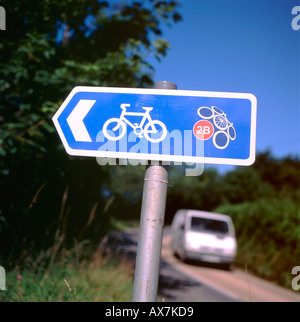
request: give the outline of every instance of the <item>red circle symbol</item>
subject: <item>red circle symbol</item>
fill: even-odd
[[[196,122],[193,129],[193,132],[196,137],[197,138],[201,140],[206,140],[212,137],[212,136],[214,132],[214,128],[211,122],[210,122],[206,120],[201,120],[197,122]]]

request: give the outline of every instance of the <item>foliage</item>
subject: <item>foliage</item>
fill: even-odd
[[[152,68],[145,59],[150,54],[159,57],[166,55],[168,43],[160,38],[161,33],[160,26],[161,21],[179,20],[180,16],[175,11],[177,1],[149,1],[147,8],[137,1],[127,5],[120,5],[112,12],[107,1],[37,1],[31,1],[30,6],[24,1],[3,1],[3,5],[9,13],[7,31],[1,34],[0,59],[1,77],[0,81],[1,141],[1,156],[20,153],[22,148],[35,147],[34,151],[42,154],[46,152],[46,139],[55,132],[50,119],[68,92],[76,85],[120,86],[129,87],[147,87],[152,85],[151,74]],[[87,16],[94,16],[95,22],[88,37],[86,33],[90,28],[84,22]],[[59,30],[63,29],[63,37],[58,45],[55,27]],[[0,168],[7,172],[10,168]]]
[[[254,164],[253,168],[259,175],[262,181],[267,182],[275,191],[279,197],[290,197],[295,201],[299,200],[300,194],[300,161],[299,156],[288,156],[284,158],[277,159],[272,155],[270,151],[267,151],[258,155]]]
[[[263,181],[258,172],[252,167],[247,167],[245,168],[238,168],[233,171],[228,173],[224,175],[222,182],[223,201],[229,203],[233,204],[240,203],[248,201],[254,201],[261,198],[266,197],[272,196],[274,193],[273,187],[267,182]]]
[[[109,169],[99,166],[95,160],[68,157],[63,149],[52,122],[52,117],[71,89],[78,85],[101,86],[148,87],[152,85],[153,68],[147,63],[147,56],[152,55],[160,59],[167,53],[168,43],[162,38],[161,25],[165,23],[171,24],[180,20],[180,16],[177,12],[178,2],[153,0],[143,1],[128,1],[113,5],[106,1],[89,0],[85,1],[77,0],[14,1],[2,0],[1,5],[7,10],[7,30],[1,33],[0,56],[0,190],[1,197],[0,214],[0,253],[3,259],[10,260],[26,248],[34,249],[47,247],[53,240],[57,225],[61,225],[66,235],[65,242],[72,243],[74,238],[96,235],[98,239],[109,227],[109,220],[104,212],[111,204],[101,195],[102,187],[109,179]],[[90,224],[97,219],[97,225]]]
[[[205,170],[201,176],[194,177],[192,176],[184,176],[184,169],[178,166],[171,167],[169,178],[170,185],[168,189],[168,194],[166,210],[166,221],[169,223],[172,219],[177,209],[181,208],[186,209],[192,208],[206,210],[212,210],[215,206],[220,204],[222,196],[221,195],[221,178],[217,171],[212,168]]]
[[[251,203],[247,202],[241,204],[221,206],[216,210],[221,213],[225,213],[231,216],[235,225],[238,243],[237,265],[244,267],[247,265],[248,269],[260,276],[264,277],[288,288],[291,286],[291,269],[295,266],[299,265],[300,257],[300,204],[295,203],[289,199],[262,199]]]
[[[258,153],[256,161],[251,167],[237,167],[221,175],[213,168],[207,167],[201,176],[195,177],[184,176],[184,171],[178,167],[171,167],[170,174],[170,180],[171,186],[168,191],[167,212],[170,211],[168,215],[171,219],[175,212],[179,208],[193,208],[211,211],[221,205],[228,204],[237,204],[245,202],[254,202],[262,199],[266,200],[276,198],[288,198],[296,202],[299,200],[300,192],[300,160],[295,157],[288,156],[281,159],[277,159],[273,157],[270,151]]]

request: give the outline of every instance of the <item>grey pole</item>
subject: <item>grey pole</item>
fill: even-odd
[[[133,302],[155,302],[157,299],[157,295],[161,254],[166,201],[168,181],[168,176],[169,166],[162,165],[160,161],[158,165],[148,165],[145,172],[142,204],[138,245],[135,270],[133,294]],[[166,81],[161,81],[154,84],[154,89],[177,89],[177,85]]]

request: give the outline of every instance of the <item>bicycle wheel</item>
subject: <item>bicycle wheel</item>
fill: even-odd
[[[218,115],[216,114],[222,115],[225,113],[219,108],[215,106],[212,106],[212,109],[214,113],[214,114]]]
[[[112,141],[116,141],[120,139],[125,135],[126,129],[126,125],[124,122],[117,118],[111,118],[104,123],[103,128],[103,133],[106,138]],[[119,129],[119,133],[117,132]]]
[[[224,149],[228,146],[229,142],[229,138],[227,133],[224,131],[219,131],[215,133],[213,137],[213,142],[216,148],[220,149]]]
[[[220,130],[226,130],[228,126],[228,122],[226,117],[227,116],[218,114],[216,115],[215,115],[213,119],[214,123],[215,126]]]
[[[228,135],[231,140],[235,140],[236,136],[236,133],[235,128],[234,128],[232,123],[230,123],[227,130]]]
[[[213,111],[210,107],[203,106],[199,108],[198,108],[197,112],[200,117],[204,119],[210,119],[214,116],[214,112]]]
[[[167,135],[167,129],[164,123],[160,122],[162,121],[155,121],[149,122],[145,125],[144,130],[144,135],[147,140],[151,142],[156,143],[160,142],[165,139],[165,138]],[[151,125],[152,129],[148,130]],[[152,134],[152,138],[150,135],[148,134]]]

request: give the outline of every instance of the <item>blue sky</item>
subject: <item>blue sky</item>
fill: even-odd
[[[167,80],[177,84],[178,89],[185,90],[213,91],[251,93],[257,97],[258,105],[256,151],[260,152],[270,149],[275,157],[284,157],[288,155],[300,156],[300,30],[296,31],[292,27],[292,21],[296,16],[292,14],[292,8],[300,5],[300,0],[208,0],[182,0],[180,11],[184,20],[170,27],[163,26],[163,38],[169,41],[171,47],[167,55],[161,62],[157,62],[154,58],[149,60],[156,70],[154,77],[155,81]]]

